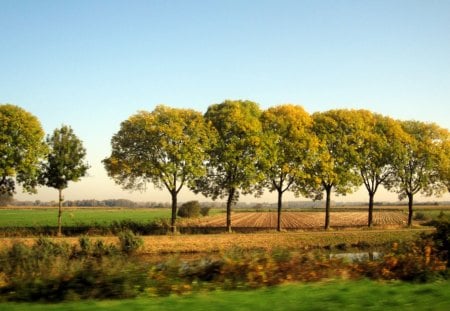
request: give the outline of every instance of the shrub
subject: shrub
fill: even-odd
[[[83,235],[78,239],[82,255],[83,254],[90,254],[92,250],[92,244],[88,236],[84,235]]]
[[[202,206],[200,209],[200,214],[205,217],[206,216],[208,216],[210,211],[210,207],[208,206]]]
[[[87,257],[93,257],[100,258],[104,256],[108,256],[115,255],[119,253],[118,248],[111,244],[105,244],[102,240],[98,240],[92,243],[88,236],[81,236],[79,239],[80,252],[75,255],[79,255]]]
[[[7,287],[1,288],[4,299],[15,301],[56,301],[86,299],[127,298],[131,298],[135,297],[143,292],[147,286],[147,280],[144,267],[133,262],[126,258],[117,257],[112,258],[105,257],[100,260],[96,259],[78,260],[70,260],[59,262],[50,269],[42,269],[34,271],[34,273],[26,276],[22,275],[17,275],[11,279]]]
[[[35,255],[39,259],[49,259],[49,261],[52,257],[59,256],[68,257],[70,254],[70,246],[66,243],[57,243],[50,240],[49,238],[40,236],[33,246],[32,249]]]
[[[430,217],[424,213],[422,212],[416,212],[414,215],[414,220],[423,221],[431,220],[430,219]]]
[[[450,252],[450,222],[444,221],[440,221],[442,222],[437,222],[435,223],[436,231],[432,236],[433,239],[435,243],[437,249],[440,254],[441,259],[447,262],[447,267],[449,267],[450,269],[450,262],[449,258]]]
[[[200,205],[198,201],[190,201],[183,204],[182,205],[179,209],[177,214],[179,217],[186,218],[192,218],[199,217],[200,215]]]
[[[448,217],[446,217],[447,215],[441,210],[437,217],[438,220],[444,220]]]
[[[118,234],[120,245],[121,251],[127,254],[131,254],[137,251],[143,245],[143,241],[142,238],[137,235],[136,235],[131,231],[129,229]]]

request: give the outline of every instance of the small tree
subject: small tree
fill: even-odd
[[[44,133],[40,123],[37,118],[30,113],[17,106],[6,104],[0,106],[0,195],[6,198],[12,197],[15,192],[15,184],[21,184],[24,190],[30,193],[35,192],[39,173],[39,162],[45,155],[47,151],[44,141]]]
[[[41,184],[50,187],[57,189],[59,194],[58,207],[58,235],[61,236],[61,227],[62,205],[63,200],[62,191],[68,187],[69,181],[77,181],[86,174],[89,167],[84,161],[86,153],[81,140],[74,134],[72,129],[68,126],[63,125],[60,129],[55,129],[52,135],[47,137],[47,143],[50,150],[46,160],[42,165],[42,171],[40,180]]]

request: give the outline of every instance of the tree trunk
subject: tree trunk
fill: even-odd
[[[235,192],[235,188],[234,188],[229,189],[229,190],[227,202],[227,207],[226,218],[227,216],[226,223],[226,229],[228,233],[230,233],[232,232],[231,223],[231,207],[233,203]]]
[[[171,231],[172,233],[176,233],[177,231],[176,225],[177,203],[177,192],[175,191],[171,191],[172,206],[171,211]]]
[[[62,189],[58,189],[59,196],[58,205],[58,229],[57,236],[62,236],[62,226],[61,222],[62,214],[62,204],[63,200],[62,193]]]
[[[331,206],[330,202],[331,198],[331,192],[332,186],[328,186],[328,184],[325,188],[326,192],[326,198],[325,217],[325,228],[327,231],[330,227],[330,210]]]
[[[413,194],[411,193],[409,193],[407,194],[408,198],[408,227],[410,227],[412,226],[413,208]]]
[[[278,193],[278,202],[277,219],[277,231],[280,232],[281,230],[281,220],[282,202],[282,197],[283,193],[279,188]]]
[[[369,202],[368,219],[368,226],[370,229],[373,225],[373,216],[374,198],[374,194],[373,192],[369,192]]]

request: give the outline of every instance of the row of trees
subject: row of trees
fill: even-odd
[[[364,185],[369,194],[368,226],[372,226],[372,214],[375,194],[380,186],[398,193],[401,199],[408,198],[409,212],[408,224],[411,225],[414,194],[421,192],[426,195],[438,195],[450,190],[450,133],[436,124],[416,121],[400,121],[365,110],[350,110],[344,109],[308,114],[301,106],[281,105],[262,111],[256,103],[249,101],[227,101],[210,106],[204,115],[194,110],[157,106],[153,112],[141,111],[122,122],[120,129],[112,138],[112,154],[102,161],[108,173],[117,183],[128,189],[144,189],[148,183],[168,191],[172,199],[172,230],[176,231],[177,197],[183,186],[214,199],[226,197],[227,215],[227,229],[231,232],[231,209],[238,201],[240,194],[261,194],[265,189],[278,192],[278,221],[277,230],[281,230],[282,197],[287,190],[314,199],[326,197],[325,228],[330,228],[330,199],[332,191],[344,195]],[[63,125],[44,140],[44,133],[37,118],[17,106],[0,104],[0,196],[12,196],[17,182],[27,191],[34,192],[38,184],[56,188],[59,194],[58,224],[61,220],[62,192],[70,181],[76,181],[85,175],[88,167],[84,160],[86,152],[71,128]]]
[[[330,228],[330,202],[331,192],[344,195],[352,192],[364,184],[369,197],[368,226],[374,225],[372,215],[375,195],[380,185],[397,193],[400,199],[408,198],[409,211],[408,226],[412,223],[413,196],[420,192],[428,196],[441,194],[450,190],[450,138],[449,131],[435,124],[416,121],[400,121],[365,110],[353,110],[341,109],[309,114],[299,105],[281,105],[262,111],[257,103],[237,100],[211,105],[204,115],[194,110],[158,106],[151,112],[141,111],[122,122],[120,129],[112,138],[112,154],[102,161],[109,175],[126,189],[144,189],[148,183],[170,192],[172,200],[172,230],[176,232],[177,195],[184,186],[213,199],[226,198],[227,210],[227,230],[231,232],[231,210],[241,194],[261,194],[265,189],[278,192],[278,220],[277,229],[281,230],[282,195],[287,191],[315,199],[326,198],[325,229]]]
[[[58,189],[58,234],[61,235],[61,220],[63,196],[62,191],[68,187],[69,181],[77,181],[86,174],[89,167],[85,160],[86,152],[80,140],[69,126],[63,125],[55,130],[44,139],[44,132],[38,119],[30,113],[15,105],[5,104],[0,106],[0,197],[11,198],[15,192],[16,183],[21,184],[24,190],[31,193],[36,192],[36,187],[41,185]]]

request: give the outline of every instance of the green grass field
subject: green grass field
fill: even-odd
[[[134,209],[130,208],[114,208],[109,209],[99,208],[63,208],[62,226],[71,226],[95,224],[102,224],[106,225],[112,223],[113,221],[128,220],[145,223],[160,218],[170,218],[170,209],[152,209],[138,208]],[[13,209],[0,209],[0,227],[28,227],[53,226],[57,226],[57,208],[15,208]]]
[[[171,215],[170,209],[140,208],[63,208],[62,226],[72,226],[96,224],[108,225],[114,221],[129,220],[136,222],[145,223],[158,219],[169,219]],[[0,227],[30,227],[53,226],[57,226],[57,208],[35,207],[31,208],[17,207],[19,208],[0,208]],[[430,207],[424,208],[419,206],[416,211],[422,213],[435,220],[442,211],[447,219],[450,214],[450,207],[446,206]],[[224,209],[210,209],[210,215],[213,215],[224,212]],[[239,209],[234,209],[235,212],[250,211],[255,210]],[[351,208],[341,209],[348,212]],[[313,211],[322,212],[324,211],[316,209]],[[305,210],[296,210],[300,212]]]
[[[214,310],[268,310],[272,311],[281,310],[417,310],[450,310],[450,281],[425,284],[415,284],[398,282],[386,283],[365,280],[352,282],[335,281],[326,283],[294,284],[248,291],[222,291],[197,293],[184,296],[171,296],[162,298],[144,297],[136,299],[120,300],[67,302],[56,304],[22,303],[0,303],[0,309],[4,311],[35,310],[142,310],[181,310],[185,311]]]

